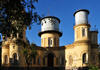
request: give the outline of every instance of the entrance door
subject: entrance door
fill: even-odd
[[[47,60],[48,64],[48,67],[53,67],[54,62],[53,61],[53,54],[49,53],[48,56],[48,62]]]

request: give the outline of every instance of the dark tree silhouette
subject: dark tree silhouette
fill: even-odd
[[[3,35],[7,34],[5,35],[10,36],[9,34],[11,33],[15,34],[23,31],[23,28],[24,26],[29,27],[30,30],[32,25],[34,23],[40,24],[40,22],[39,22],[41,18],[37,13],[38,12],[34,12],[34,11],[36,8],[34,5],[35,2],[38,2],[38,0],[0,0],[0,33]],[[27,13],[26,11],[27,9]]]

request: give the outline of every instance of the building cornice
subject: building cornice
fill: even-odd
[[[80,41],[75,41],[74,44],[81,43],[89,43],[90,45],[91,41],[92,40],[78,40]]]
[[[97,44],[91,44],[91,49],[98,49],[99,45]]]
[[[41,47],[37,46],[36,49],[37,50],[49,51],[50,50],[65,50],[65,47]]]
[[[98,33],[98,31],[90,31],[90,33]]]
[[[91,27],[91,25],[86,23],[83,23],[81,24],[76,25],[72,28],[74,29],[79,26],[87,26]]]

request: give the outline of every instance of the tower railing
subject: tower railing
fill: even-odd
[[[41,28],[38,32],[38,33],[46,31],[58,31],[62,33],[63,33],[62,30],[58,29],[59,28],[55,28],[51,29],[53,28],[47,28],[49,29],[45,28],[42,30]]]
[[[91,25],[91,24],[88,20],[88,23],[86,24],[90,24]],[[77,24],[75,23],[72,25],[75,26]]]
[[[90,31],[97,31],[98,33],[98,29],[96,28],[90,28]]]

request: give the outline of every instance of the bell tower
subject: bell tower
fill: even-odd
[[[87,43],[90,39],[89,38],[89,34],[90,24],[88,22],[88,17],[89,11],[85,9],[80,9],[82,10],[77,10],[74,14],[75,20],[74,31],[75,41],[73,42],[82,42],[87,41]]]
[[[38,34],[41,38],[41,46],[44,47],[59,47],[59,37],[63,36],[62,35],[62,31],[60,30],[59,29],[59,25],[60,21],[57,17],[51,16],[47,16],[41,19],[41,29]]]

